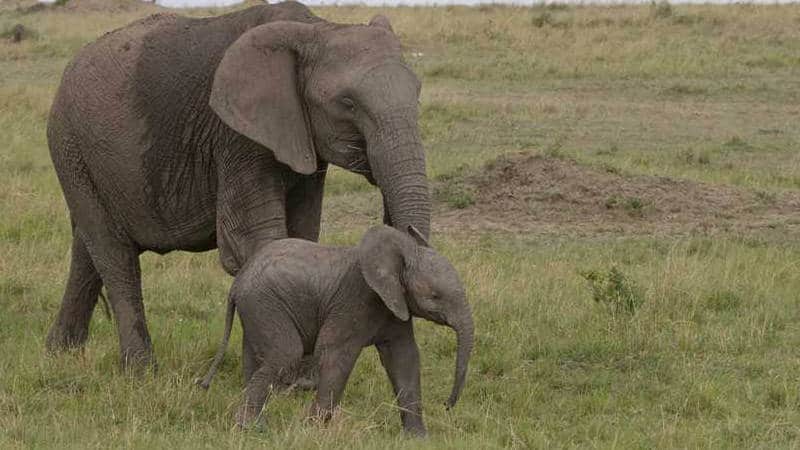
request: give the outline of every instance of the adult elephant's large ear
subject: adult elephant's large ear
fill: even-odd
[[[357,251],[360,269],[367,283],[379,296],[392,313],[401,320],[408,320],[410,316],[405,295],[405,289],[401,280],[401,273],[404,268],[405,260],[415,245],[409,237],[388,226],[378,226],[370,229],[362,239]]]
[[[236,131],[271,150],[279,161],[287,165],[296,172],[309,175],[318,169],[308,118],[299,89],[298,76],[298,51],[313,39],[314,31],[312,25],[302,23],[281,21],[258,26],[246,32],[227,49],[216,71],[209,103],[224,123]]]

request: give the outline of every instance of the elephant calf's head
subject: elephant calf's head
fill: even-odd
[[[337,25],[326,23],[273,22],[250,29],[229,47],[217,69],[210,99],[211,106],[228,126],[272,151],[277,159],[298,173],[311,174],[318,169],[320,159],[363,175],[382,190],[390,222],[401,230],[411,224],[427,236],[430,222],[430,203],[425,170],[425,159],[418,127],[419,80],[403,60],[400,43],[386,18],[378,15],[367,25]]]
[[[469,358],[473,344],[474,329],[471,311],[461,282],[455,269],[449,261],[430,247],[425,239],[414,227],[410,225],[408,235],[388,227],[375,227],[366,234],[359,245],[359,266],[366,281],[399,320],[408,320],[412,314],[453,328],[457,335],[458,344],[454,385],[448,403],[448,408],[455,404],[464,385]]]

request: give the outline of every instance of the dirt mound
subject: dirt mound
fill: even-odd
[[[66,0],[66,2],[45,3],[41,3],[34,0],[9,0],[7,4],[0,5],[0,10],[6,9],[10,9],[22,14],[32,14],[44,11],[88,12],[108,12],[113,13],[131,11],[137,11],[143,9],[149,9],[156,10],[161,9],[153,3],[139,0]]]
[[[68,0],[62,7],[69,11],[83,12],[98,11],[114,12],[129,11],[133,11],[141,9],[145,7],[155,7],[151,2],[144,2],[140,0]]]
[[[628,176],[612,171],[583,166],[571,160],[522,153],[503,156],[486,166],[480,174],[470,176],[462,181],[461,189],[468,193],[468,201],[454,204],[467,207],[458,210],[441,204],[435,220],[436,226],[492,230],[590,233],[607,232],[642,233],[728,230],[750,228],[800,227],[800,193],[761,193],[739,188],[676,180],[662,177]],[[447,180],[435,187],[438,191],[453,180]]]

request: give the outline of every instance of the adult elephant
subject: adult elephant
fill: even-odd
[[[304,5],[290,2],[258,6],[215,18],[194,19],[160,13],[108,34],[82,49],[66,69],[50,113],[47,132],[51,154],[70,212],[73,234],[70,271],[60,310],[46,341],[51,351],[83,346],[87,338],[89,322],[102,285],[106,287],[117,325],[123,367],[141,368],[154,361],[142,300],[139,255],[147,250],[163,254],[172,250],[203,251],[219,248],[222,267],[233,275],[259,247],[275,239],[290,237],[318,240],[324,180],[328,163],[359,173],[381,189],[384,201],[384,221],[403,229],[411,224],[427,235],[431,216],[423,150],[417,124],[420,82],[403,61],[400,44],[387,19],[379,15],[367,25],[334,25],[314,16]]]

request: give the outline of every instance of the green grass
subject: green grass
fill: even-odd
[[[216,253],[143,256],[145,306],[160,368],[158,374],[134,381],[119,372],[115,326],[98,310],[85,352],[51,357],[44,355],[44,338],[58,307],[68,269],[69,229],[66,208],[49,159],[44,130],[48,108],[64,65],[82,44],[151,11],[152,7],[76,13],[55,9],[26,15],[0,4],[0,31],[21,23],[34,33],[20,44],[0,41],[0,344],[0,448],[228,448],[368,448],[735,447],[792,448],[800,445],[800,360],[796,357],[800,338],[800,238],[780,230],[642,237],[621,234],[581,235],[470,232],[435,224],[434,244],[455,263],[465,282],[476,318],[477,342],[467,386],[459,406],[447,413],[443,407],[451,382],[455,339],[449,331],[420,321],[418,332],[423,361],[423,391],[430,438],[420,441],[403,438],[389,386],[374,350],[365,351],[348,386],[340,414],[325,427],[303,421],[310,394],[280,394],[268,405],[265,431],[231,432],[231,414],[241,397],[238,325],[220,374],[208,393],[194,388],[193,379],[204,373],[222,332],[225,297],[231,281],[218,266]],[[462,179],[499,155],[520,150],[538,151],[619,172],[665,176],[754,189],[765,202],[775,201],[777,191],[800,189],[799,127],[800,6],[687,6],[658,4],[641,6],[514,8],[321,8],[316,13],[335,21],[364,22],[379,11],[389,15],[423,84],[421,128],[441,208],[469,207],[476,197]],[[381,215],[379,194],[358,176],[333,169],[326,191],[323,242],[352,245]],[[649,207],[635,196],[608,199],[632,216]],[[189,14],[204,15],[220,11],[196,10]]]

